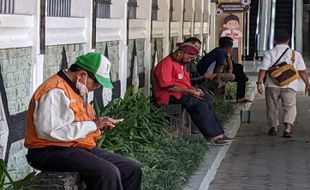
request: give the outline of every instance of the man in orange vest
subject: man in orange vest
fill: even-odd
[[[68,71],[61,71],[47,79],[44,83],[40,85],[33,95],[28,108],[25,135],[25,146],[28,150],[27,159],[30,165],[39,170],[46,171],[78,172],[83,180],[86,184],[88,189],[97,190],[107,189],[116,190],[136,190],[140,189],[142,172],[140,166],[133,161],[120,155],[106,151],[96,147],[96,141],[99,137],[102,130],[107,130],[112,128],[117,124],[117,120],[107,117],[95,118],[93,111],[86,100],[86,96],[89,91],[92,91],[101,85],[107,88],[112,88],[109,75],[111,64],[107,58],[95,52],[91,52],[84,55],[79,56],[74,64],[70,67]]]

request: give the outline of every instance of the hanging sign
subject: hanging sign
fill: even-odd
[[[226,2],[218,4],[216,12],[217,15],[223,14],[221,13],[225,12],[245,12],[249,10],[250,6],[249,6],[251,2],[250,0],[242,0],[242,1],[238,3],[239,2]]]

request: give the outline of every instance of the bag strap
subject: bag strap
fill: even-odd
[[[295,60],[295,51],[293,49],[291,57],[292,64],[294,64]]]
[[[270,68],[274,67],[280,60],[288,50],[289,48],[287,48],[277,60]],[[296,56],[294,55],[294,57]],[[293,56],[293,55],[292,55]],[[295,58],[294,59],[295,59]]]

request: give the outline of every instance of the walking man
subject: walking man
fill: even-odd
[[[265,90],[265,96],[267,113],[267,117],[268,123],[271,127],[268,132],[268,135],[274,136],[277,135],[279,123],[278,114],[280,99],[282,103],[283,112],[284,116],[282,121],[284,125],[283,137],[291,137],[292,133],[293,125],[297,114],[296,107],[296,93],[298,85],[298,80],[295,80],[284,86],[279,86],[271,80],[267,72],[272,65],[279,59],[279,63],[285,62],[288,63],[293,64],[298,73],[300,77],[303,81],[305,85],[305,93],[310,95],[310,86],[307,75],[306,68],[304,61],[300,53],[296,51],[291,50],[288,45],[291,36],[284,32],[280,32],[276,34],[274,39],[276,46],[272,49],[265,52],[261,66],[259,67],[259,71],[258,78],[256,83],[258,92],[262,94],[264,90],[264,86],[263,81],[266,75]],[[291,58],[296,57],[293,59]]]

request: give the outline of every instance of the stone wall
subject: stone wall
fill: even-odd
[[[144,63],[145,39],[135,39],[133,40],[129,40],[128,44],[128,48],[127,71],[127,75],[128,79],[127,82],[127,86],[131,85],[132,83],[132,78],[134,61],[134,57],[136,54],[138,70],[139,80],[139,87],[144,87],[145,71]]]
[[[9,113],[12,115],[26,110],[31,96],[30,92],[31,78],[31,68],[33,63],[31,55],[32,51],[32,47],[24,47],[26,48],[4,49],[0,49],[0,60],[1,74],[3,78],[3,82],[7,98]]]
[[[67,64],[67,66],[69,66],[75,62],[76,57],[83,54],[84,52],[84,44],[63,44],[65,45],[47,46],[46,49],[44,64],[44,72],[43,74],[44,80],[51,76],[59,71],[62,66],[62,61],[66,60]]]
[[[114,82],[119,80],[119,65],[120,61],[119,52],[119,41],[111,41],[109,42],[100,42],[96,44],[96,50],[107,57],[111,62],[111,81]]]

